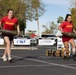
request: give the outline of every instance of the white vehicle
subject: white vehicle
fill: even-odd
[[[40,36],[43,38],[45,38],[53,40],[56,39],[56,35],[52,34],[44,34]]]
[[[0,35],[0,45],[4,45],[4,38],[3,40],[1,33]]]
[[[59,49],[64,48],[64,43],[63,45],[62,38],[61,37],[57,37],[57,50],[61,50]]]
[[[14,45],[31,45],[29,46],[33,45],[35,45],[33,46],[37,45],[37,40],[33,38],[32,38],[28,35],[24,35],[20,36],[15,36],[14,39]]]
[[[56,36],[52,34],[43,34],[42,36],[41,34],[41,39],[38,40],[38,45],[55,45],[56,43],[55,39],[56,41]]]

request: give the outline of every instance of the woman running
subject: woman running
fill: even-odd
[[[60,33],[67,32],[75,32],[74,28],[73,30],[73,25],[71,15],[69,14],[67,14],[65,18],[65,21],[59,25],[58,29],[62,32]],[[76,50],[75,49],[75,45],[74,38],[73,38],[66,36],[63,35],[62,38],[62,40],[64,44],[65,49],[64,56],[65,54],[64,58],[68,58],[66,56],[66,54],[69,49],[69,45],[68,44],[70,43],[72,47],[72,53],[74,58],[76,55],[75,54]]]
[[[17,28],[18,36],[20,34],[20,30],[17,18],[14,17],[14,11],[11,9],[10,8],[7,12],[7,16],[4,16],[0,21],[0,26],[2,29],[11,31],[14,30],[15,24]],[[6,46],[3,57],[2,56],[3,61],[7,61],[7,59],[10,63],[12,61],[11,52],[11,41],[13,41],[13,37],[15,36],[8,34],[6,34],[2,33],[2,35],[6,44]],[[9,58],[6,57],[7,55],[8,57]],[[3,24],[3,28],[2,26]]]

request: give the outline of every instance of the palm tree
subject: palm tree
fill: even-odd
[[[57,18],[57,22],[58,24],[63,22],[64,21],[63,17],[59,16],[59,18]]]
[[[32,8],[34,9],[35,15],[35,20],[37,21],[38,29],[38,36],[40,36],[39,31],[40,31],[39,26],[39,18],[42,14],[43,16],[44,10],[45,12],[44,8],[44,4],[39,1],[41,0],[32,0]]]

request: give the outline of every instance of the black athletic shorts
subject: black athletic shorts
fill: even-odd
[[[2,38],[6,37],[5,36],[9,37],[9,40],[12,41],[13,41],[13,37],[15,36],[8,34],[6,34],[2,33]]]

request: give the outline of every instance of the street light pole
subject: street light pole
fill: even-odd
[[[40,36],[40,32],[39,23],[39,18],[37,8],[36,11],[36,18],[38,29],[38,36]]]
[[[40,31],[39,26],[39,17],[37,21],[38,28],[38,36],[40,36],[40,32],[39,31]]]

